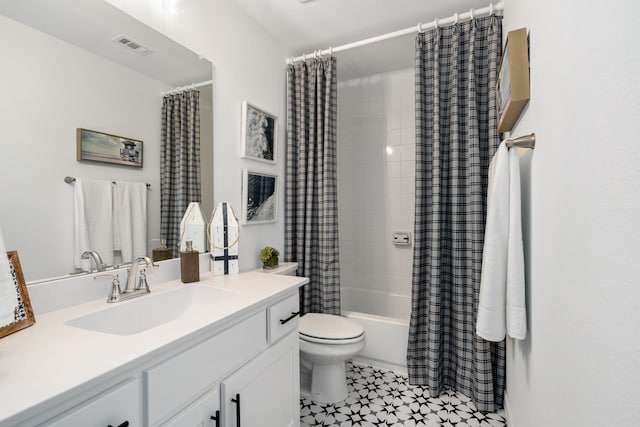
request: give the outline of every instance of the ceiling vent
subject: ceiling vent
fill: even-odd
[[[134,41],[130,38],[124,35],[120,35],[112,39],[113,42],[121,46],[125,47],[138,54],[142,56],[146,56],[154,52],[152,50]]]

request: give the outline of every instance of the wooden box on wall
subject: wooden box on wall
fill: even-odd
[[[530,97],[529,62],[528,42],[526,28],[510,31],[507,35],[507,40],[503,52],[496,90],[498,114],[498,129],[499,133],[510,131],[528,102]]]

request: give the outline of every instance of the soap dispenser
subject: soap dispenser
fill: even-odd
[[[152,254],[152,259],[154,262],[166,260],[172,258],[172,253],[171,249],[166,246],[166,239],[160,239],[160,247],[153,249]]]
[[[199,252],[193,249],[192,245],[192,241],[186,241],[186,249],[180,252],[181,268],[181,281],[184,283],[190,283],[199,281],[200,276],[199,271]]]

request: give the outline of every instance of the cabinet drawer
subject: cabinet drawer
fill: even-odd
[[[123,385],[117,386],[102,393],[85,403],[71,410],[66,414],[54,420],[49,421],[44,424],[49,427],[92,426],[118,426],[128,420],[130,426],[141,426],[140,410],[139,385],[138,380],[132,379]]]
[[[266,345],[265,338],[266,327],[264,310],[260,312],[215,336],[152,368],[145,370],[145,377],[147,389],[147,406],[150,425],[154,425],[173,412],[187,404],[196,395],[217,380],[264,349]]]
[[[212,416],[216,416],[220,417],[219,407],[220,401],[218,387],[207,392],[197,399],[187,407],[170,420],[162,425],[162,427],[174,427],[197,426],[214,426],[215,424],[211,418]]]
[[[268,307],[267,311],[268,315],[268,337],[269,343],[273,343],[288,333],[299,328],[298,327],[299,315],[294,315],[299,312],[299,300],[298,291],[295,292],[288,297]]]

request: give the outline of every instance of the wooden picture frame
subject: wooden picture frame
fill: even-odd
[[[277,159],[277,143],[278,121],[276,116],[246,101],[242,101],[242,138],[241,157],[267,162],[276,164]]]
[[[272,223],[277,221],[277,176],[265,173],[248,171],[247,169],[243,169],[242,200],[242,224],[253,224]]]
[[[143,166],[143,141],[82,128],[77,128],[77,161],[86,161],[101,162],[140,168]]]
[[[519,117],[522,111],[529,101],[530,97],[529,64],[529,58],[527,34],[526,28],[509,31],[503,52],[496,89],[498,116],[498,129],[499,133],[510,131]]]
[[[18,306],[16,307],[15,314],[16,321],[6,325],[0,326],[0,338],[8,335],[35,324],[35,319],[22,269],[17,251],[8,251],[7,255],[9,263],[11,275],[15,285],[18,298]]]

